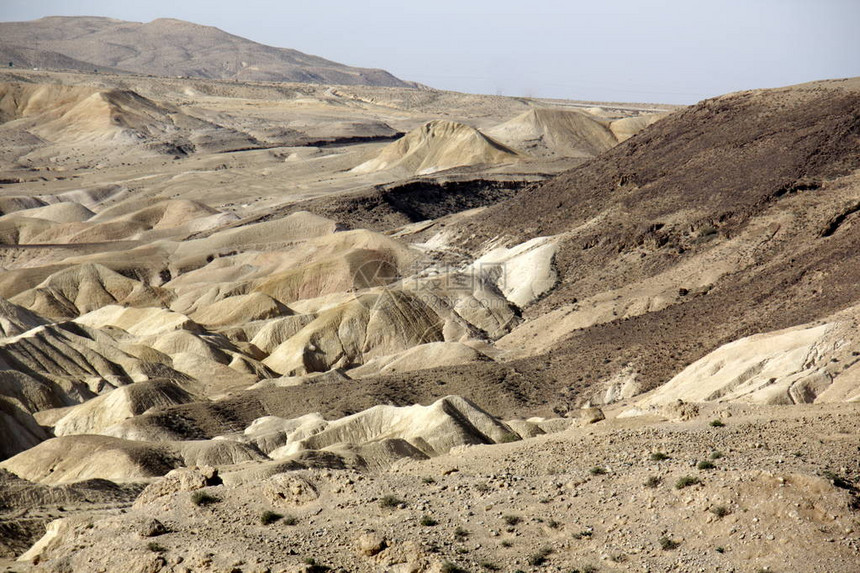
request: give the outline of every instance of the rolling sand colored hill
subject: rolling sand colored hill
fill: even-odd
[[[72,435],[51,439],[0,464],[3,468],[27,479],[47,485],[78,482],[90,479],[106,479],[120,482],[160,476],[177,467],[215,464],[220,465],[264,460],[263,456],[250,447],[236,442],[214,441],[202,443],[188,442],[151,444],[98,435]]]
[[[87,221],[96,214],[80,203],[70,202],[66,203],[64,202],[31,209],[27,209],[25,213],[19,213],[27,217],[46,220],[56,223],[75,223]]]
[[[123,481],[162,475],[181,465],[231,465],[253,460],[303,459],[312,464],[307,452],[326,451],[341,457],[344,464],[360,466],[385,466],[407,458],[424,459],[441,455],[461,446],[494,443],[519,439],[519,435],[506,424],[461,397],[447,396],[426,407],[418,405],[406,407],[379,406],[330,422],[314,414],[293,420],[268,417],[254,421],[237,436],[223,436],[218,439],[179,442],[130,440],[96,434],[111,433],[109,426],[154,407],[162,407],[188,400],[189,396],[168,383],[139,383],[112,392],[73,409],[57,423],[58,437],[3,462],[1,467],[26,479],[45,484],[67,483],[96,478]],[[265,443],[268,457],[255,448],[257,443]],[[70,460],[63,452],[69,449],[80,454]],[[111,463],[110,456],[120,456],[115,463]],[[554,427],[552,423],[543,423],[546,428]]]
[[[160,200],[156,201],[129,201],[96,214],[78,202],[63,202],[32,209],[21,209],[0,217],[0,229],[5,243],[30,245],[41,244],[99,243],[126,240],[151,241],[186,236],[192,233],[202,232],[233,221],[236,217],[215,210],[197,202],[178,200]]]
[[[617,142],[616,137],[606,124],[586,112],[577,110],[534,109],[487,131],[488,135],[513,148],[530,154],[551,155],[570,157],[592,157],[615,146]]]
[[[132,92],[112,91],[101,91],[79,87],[17,84],[4,84],[0,89],[0,108],[4,122],[15,120],[27,120],[32,132],[48,140],[95,138],[113,139],[121,136],[142,137],[157,130],[162,132],[173,126],[167,110]]]
[[[0,298],[0,336],[5,337],[14,336],[20,334],[47,322],[44,318],[20,306],[14,304],[4,299]]]
[[[130,90],[116,89],[101,89],[85,86],[69,86],[50,84],[0,83],[0,132],[13,141],[18,138],[36,137],[40,140],[67,146],[89,145],[91,149],[114,146],[137,146],[144,141],[153,152],[186,154],[198,148],[223,149],[257,146],[256,140],[249,135],[187,115],[175,106],[159,104]],[[35,141],[22,145],[23,153],[33,148]]]
[[[443,120],[433,120],[385,147],[377,157],[359,165],[352,170],[357,173],[365,173],[384,170],[398,170],[410,174],[425,174],[461,166],[512,162],[518,160],[518,153],[486,136],[474,128],[460,123]]]
[[[628,139],[643,129],[653,124],[663,116],[662,114],[645,114],[637,116],[619,119],[613,121],[609,124],[609,128],[618,141],[622,142]]]
[[[31,309],[42,315],[57,318],[72,318],[110,304],[123,303],[132,306],[163,306],[172,298],[168,292],[133,279],[128,278],[101,265],[87,264],[77,266],[55,273],[35,288],[14,296],[12,302]]]
[[[116,389],[91,400],[79,406],[72,407],[69,412],[54,424],[54,435],[59,436],[77,434],[95,434],[123,420],[143,413],[150,409],[190,402],[194,398],[175,384],[167,381],[142,381]]]
[[[478,350],[461,342],[431,342],[412,347],[400,353],[374,358],[368,361],[363,365],[348,371],[351,378],[374,375],[382,373],[386,374],[461,364],[465,364],[489,359]]]

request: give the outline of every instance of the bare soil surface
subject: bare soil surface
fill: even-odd
[[[860,567],[857,404],[860,399],[860,171],[860,84],[852,79],[725,95],[681,110],[661,105],[549,101],[452,93],[386,83],[364,86],[322,75],[326,84],[278,82],[288,71],[228,69],[187,72],[195,78],[159,78],[102,70],[97,74],[8,69],[0,73],[0,431],[0,566],[9,571],[435,571],[852,571]],[[102,37],[189,30],[211,44],[222,32],[171,20],[135,26],[95,20],[93,33]],[[44,51],[66,50],[63,37],[28,56],[73,67],[97,60],[98,45],[64,63]],[[135,62],[120,49],[113,67]]]
[[[305,571],[311,558],[319,567],[350,571],[445,569],[455,565],[465,570],[628,570],[813,571],[850,570],[858,560],[857,491],[844,481],[856,477],[856,408],[807,406],[745,407],[704,408],[683,422],[609,420],[511,444],[472,447],[428,461],[405,463],[381,474],[322,468],[278,475],[263,480],[200,489],[218,501],[196,507],[189,490],[169,494],[128,511],[97,518],[82,513],[69,522],[75,542],[47,551],[37,570],[118,570],[271,571]],[[150,537],[152,519],[163,524],[165,533]],[[725,427],[711,427],[712,419],[723,419]]]

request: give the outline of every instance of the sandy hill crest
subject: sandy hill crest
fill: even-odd
[[[534,154],[545,154],[572,157],[592,157],[615,146],[618,140],[608,126],[608,122],[599,120],[590,114],[577,110],[533,109],[487,131],[488,135],[517,149]]]
[[[345,466],[382,468],[404,459],[425,459],[445,454],[458,447],[485,444],[503,443],[567,428],[571,421],[548,422],[543,420],[504,422],[464,398],[455,395],[445,396],[428,405],[394,406],[380,405],[328,422],[318,414],[309,414],[296,419],[267,416],[254,420],[236,432],[213,439],[172,441],[169,428],[153,432],[132,432],[133,426],[118,423],[151,408],[162,408],[189,401],[191,396],[167,381],[149,381],[126,386],[72,408],[56,424],[56,437],[5,460],[0,466],[25,479],[51,484],[97,478],[124,481],[162,475],[175,467],[197,465],[229,466],[251,460],[260,461],[304,459],[304,463],[315,465],[310,452],[327,452],[329,461],[340,458]]]
[[[142,136],[159,127],[162,131],[172,124],[167,115],[176,110],[169,110],[131,91],[123,90],[107,90],[78,86],[9,83],[0,85],[0,119],[4,122],[27,118],[31,119],[38,134],[50,140],[67,130],[86,132],[130,130],[140,131]]]
[[[54,427],[54,435],[59,436],[77,434],[94,434],[125,419],[141,414],[152,408],[162,407],[190,402],[194,398],[173,382],[161,380],[138,382],[118,388],[70,409],[69,413],[58,420]]]
[[[158,151],[184,155],[198,148],[239,148],[256,146],[257,142],[249,135],[187,115],[172,104],[155,102],[129,89],[105,89],[87,86],[76,86],[9,82],[0,84],[0,128],[5,136],[12,138],[25,134],[38,137],[45,142],[71,144],[87,144],[96,147],[121,144],[132,145],[143,143]],[[213,132],[218,132],[213,140]]]
[[[406,87],[411,85],[382,70],[351,67],[294,50],[267,46],[228,33],[216,28],[173,19],[159,19],[146,23],[131,22],[99,17],[64,17],[56,16],[25,22],[0,22],[0,50],[17,66],[23,67],[37,61],[61,69],[116,69],[134,73],[173,77],[180,76],[251,81],[284,81],[351,85],[355,84]],[[37,52],[22,53],[22,45]]]
[[[512,162],[519,158],[519,153],[485,135],[475,128],[458,122],[446,120],[433,120],[411,131],[400,139],[384,147],[377,157],[354,168],[352,172],[363,173],[386,170],[401,170],[408,174],[427,174],[455,167],[463,166]]]
[[[55,317],[74,317],[110,304],[121,303],[131,306],[136,304],[140,306],[160,306],[168,301],[170,297],[168,293],[158,287],[153,287],[136,280],[128,278],[99,264],[85,264],[65,269],[52,275],[35,288],[16,295],[12,301],[44,316]]]
[[[5,337],[19,335],[48,321],[27,309],[12,303],[5,299],[0,298],[0,338]]]

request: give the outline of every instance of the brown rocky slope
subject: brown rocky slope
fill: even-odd
[[[477,249],[489,240],[514,244],[542,235],[558,235],[560,245],[554,261],[560,284],[546,297],[523,312],[528,321],[506,341],[513,355],[538,355],[507,363],[507,368],[539,370],[545,381],[563,392],[554,399],[581,401],[625,368],[633,370],[642,391],[660,385],[686,365],[723,344],[748,335],[816,321],[860,301],[857,244],[860,237],[860,182],[855,172],[860,165],[860,91],[854,79],[727,95],[706,101],[668,117],[606,153],[542,185],[521,190],[515,198],[499,203],[460,224],[457,235]]]

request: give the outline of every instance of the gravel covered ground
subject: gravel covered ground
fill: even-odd
[[[35,571],[323,571],[520,571],[853,571],[860,567],[860,515],[857,495],[860,404],[828,406],[683,408],[680,422],[646,418],[612,419],[510,444],[470,447],[426,462],[409,462],[375,474],[324,468],[279,474],[262,479],[246,465],[221,471],[226,484],[139,499],[133,509],[72,516],[39,558]],[[215,500],[200,500],[200,490]]]

